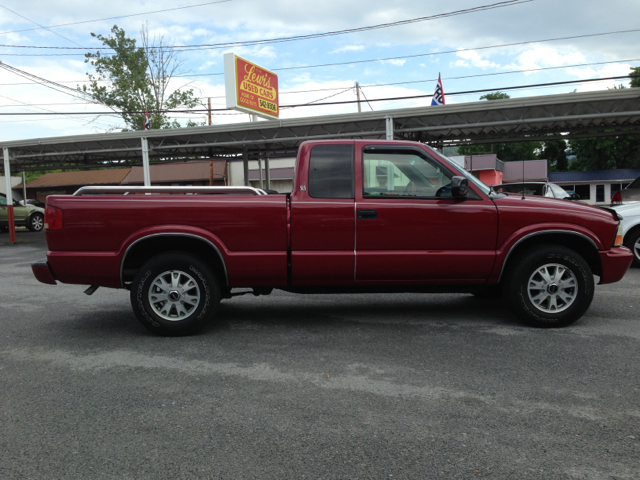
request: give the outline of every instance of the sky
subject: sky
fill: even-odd
[[[279,74],[281,118],[307,117],[357,112],[357,103],[286,108],[290,105],[356,100],[355,81],[361,85],[362,111],[429,106],[430,97],[388,101],[373,100],[434,94],[437,77],[441,74],[446,104],[473,102],[490,91],[505,91],[513,98],[607,89],[621,83],[628,86],[629,80],[598,80],[629,74],[630,68],[640,66],[640,4],[639,0],[502,0],[393,0],[325,0],[308,3],[290,0],[175,0],[86,2],[81,0],[0,0],[0,63],[72,88],[85,84],[92,67],[85,62],[84,53],[104,47],[91,33],[107,36],[115,24],[139,42],[141,28],[145,23],[151,37],[173,46],[200,45],[267,40],[254,45],[175,49],[182,63],[179,74],[171,80],[170,89],[192,89],[204,104],[210,96],[213,109],[225,109],[223,53],[232,52]],[[0,141],[119,131],[125,123],[103,106],[88,103],[70,91],[62,93],[0,68]],[[213,125],[250,121],[249,115],[229,110],[213,112]],[[293,40],[283,39],[409,21],[399,25]],[[175,114],[178,121],[206,122],[206,113]],[[580,82],[553,86],[532,86],[540,84],[571,81]],[[81,112],[102,112],[106,114],[74,115]],[[27,112],[49,115],[6,115]]]

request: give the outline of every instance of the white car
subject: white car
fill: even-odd
[[[610,207],[623,217],[621,224],[623,228],[623,244],[633,251],[634,255],[633,265],[640,268],[640,201],[636,201]]]

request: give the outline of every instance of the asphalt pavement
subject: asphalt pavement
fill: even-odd
[[[83,295],[84,286],[39,284],[31,274],[30,263],[45,256],[44,234],[18,230],[18,245],[8,245],[8,234],[0,233],[0,479],[510,479],[640,479],[640,269],[631,269],[620,283],[597,287],[593,305],[581,320],[566,329],[540,330],[520,325],[499,302],[459,294],[295,295],[277,291],[266,297],[241,296],[222,302],[217,321],[196,337],[156,338],[135,320],[126,290],[99,289],[93,296]]]

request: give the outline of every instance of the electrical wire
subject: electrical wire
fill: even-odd
[[[603,81],[634,78],[640,78],[640,75],[625,75],[623,76],[617,76],[565,81],[536,84],[505,87],[494,87],[490,88],[456,92],[447,92],[447,96],[462,95],[509,90],[523,89],[528,88],[536,88]],[[229,109],[183,109],[181,110],[149,110],[149,113],[163,113],[167,114],[186,113],[192,114],[197,113],[225,111],[229,111]],[[327,102],[310,105],[308,103],[288,105],[281,105],[279,109],[295,108],[311,106],[320,106],[358,103],[356,99],[351,101]],[[370,102],[406,100],[432,97],[434,94],[417,95],[374,99],[369,100]],[[18,112],[11,112],[7,113],[0,113],[1,116],[49,115],[45,113]],[[65,114],[78,115],[93,115],[116,114],[109,112],[68,112]],[[122,111],[117,114],[142,114],[146,111]],[[60,113],[52,113],[56,115],[60,115]]]
[[[209,44],[185,45],[179,45],[167,47],[152,46],[148,48],[166,48],[183,49],[182,51],[197,49],[220,49],[239,46],[250,46],[304,40],[368,31],[404,25],[427,21],[490,10],[523,4],[532,2],[537,0],[505,0],[500,2],[428,16],[375,25],[342,30],[295,36],[270,39],[265,39]],[[20,30],[9,32],[0,32],[0,34],[21,32],[26,30]],[[71,49],[71,47],[50,47],[61,49]],[[113,48],[106,47],[101,50],[113,50]],[[86,50],[99,50],[95,49],[87,48]]]
[[[12,13],[17,16],[18,16],[27,21],[34,24],[43,29],[45,29],[51,33],[65,40],[78,46],[78,47],[82,47],[81,45],[74,41],[58,33],[53,31],[48,28],[43,26],[32,20],[14,11],[3,5],[0,5],[0,7]]]
[[[19,30],[0,32],[0,35],[30,31],[42,29],[48,29],[61,27],[82,24],[102,21],[125,18],[137,16],[146,15],[165,12],[186,9],[209,5],[213,4],[226,3],[233,0],[218,0],[215,1],[167,9],[145,12],[133,14],[89,20],[74,22],[49,26],[39,26],[40,28],[23,29]]]

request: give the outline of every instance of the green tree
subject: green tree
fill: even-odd
[[[571,164],[571,170],[602,170],[628,168],[640,168],[640,135],[616,135],[618,136],[582,138],[571,139],[569,142],[572,152],[576,157],[576,161]],[[631,78],[630,87],[635,88],[640,87],[640,77]],[[631,69],[631,75],[640,75],[640,66]],[[613,89],[625,89],[624,85],[620,84],[613,87]]]
[[[510,97],[508,94],[503,92],[498,91],[491,93],[487,94],[480,97],[480,100],[485,100],[483,99],[490,100],[509,99]]]
[[[630,85],[631,87],[640,88],[640,67],[632,67],[631,70],[631,74],[635,77],[631,78]]]
[[[129,129],[140,130],[144,128],[145,111],[149,110],[150,128],[176,128],[182,126],[175,120],[171,121],[165,111],[178,108],[192,108],[200,103],[198,98],[194,96],[193,90],[169,89],[170,80],[179,72],[182,64],[175,51],[166,44],[163,37],[150,39],[146,24],[141,29],[141,46],[136,46],[136,40],[127,37],[124,30],[115,25],[108,36],[92,33],[90,35],[101,41],[104,46],[113,49],[104,53],[100,51],[85,54],[85,62],[95,68],[95,74],[87,73],[90,83],[77,89],[87,94],[95,101],[107,106],[122,117]],[[194,126],[195,122],[189,122],[186,126]]]
[[[468,146],[462,146],[458,148],[458,153],[462,155],[472,155],[491,153],[496,154],[499,159],[505,161],[528,160],[537,159],[543,143],[536,141],[531,142],[525,142],[503,143]],[[510,98],[509,94],[498,91],[481,96],[480,100],[486,100],[490,101]]]
[[[568,167],[567,148],[568,148],[567,141],[561,138],[561,135],[551,134],[553,135],[549,135],[549,140],[544,140],[542,143],[542,147],[540,157],[547,160],[549,171],[566,171]]]

